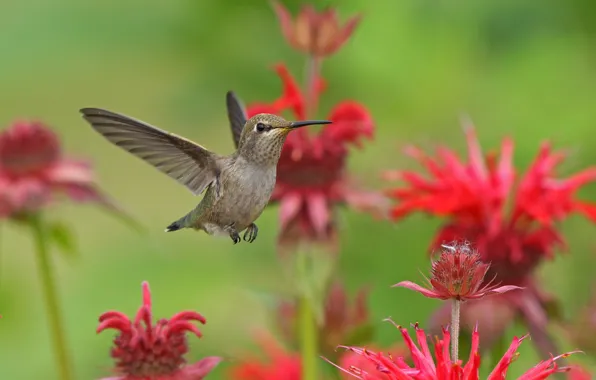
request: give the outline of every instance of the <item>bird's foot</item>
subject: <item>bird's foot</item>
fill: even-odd
[[[239,234],[235,228],[234,225],[229,225],[224,228],[225,231],[229,233],[230,238],[233,240],[234,244],[236,244],[241,241],[240,235]]]
[[[236,232],[232,233],[231,232],[230,236],[234,243],[235,244],[239,243],[241,240],[241,239],[238,233]]]
[[[257,238],[258,232],[258,228],[256,224],[255,223],[251,223],[246,230],[243,236],[244,241],[251,243]]]

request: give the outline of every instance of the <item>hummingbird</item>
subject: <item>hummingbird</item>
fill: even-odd
[[[243,240],[252,243],[258,235],[258,228],[255,221],[261,214],[268,203],[276,183],[277,165],[286,138],[291,131],[305,126],[332,123],[326,120],[288,121],[274,114],[261,113],[249,118],[241,101],[231,90],[226,93],[227,114],[236,150],[228,155],[220,155],[190,140],[127,116],[99,108],[84,108],[80,110],[84,119],[99,133],[109,141],[145,161],[186,187],[196,196],[204,192],[204,196],[195,208],[182,217],[168,225],[165,231],[169,232],[190,228],[215,236],[229,236],[235,245],[241,240],[239,233],[245,230]]]

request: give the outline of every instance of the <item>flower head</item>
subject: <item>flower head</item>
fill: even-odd
[[[115,211],[115,206],[97,189],[90,166],[86,163],[65,158],[61,155],[59,138],[41,122],[34,122],[18,121],[0,133],[0,217],[17,217],[24,213],[34,212],[46,206],[58,192],[76,201],[90,201],[97,202]]]
[[[263,335],[259,337],[260,343],[267,357],[265,361],[256,356],[251,357],[244,360],[237,365],[231,368],[229,378],[231,380],[276,380],[280,379],[289,380],[301,380],[301,359],[299,355],[290,353],[286,351],[273,339],[269,336]]]
[[[443,245],[439,258],[432,263],[431,276],[426,288],[409,281],[403,281],[393,286],[405,287],[417,291],[425,296],[430,298],[466,300],[477,299],[492,294],[500,294],[521,288],[517,286],[499,286],[483,282],[490,265],[481,262],[479,251],[473,249],[466,243],[457,243],[451,246]]]
[[[290,45],[297,50],[304,52],[317,57],[322,57],[331,55],[338,51],[347,41],[354,31],[361,19],[360,15],[350,18],[344,25],[340,25],[335,8],[318,13],[315,10],[311,5],[304,5],[295,20],[292,20],[292,16],[286,8],[278,2],[274,1],[273,6],[279,20],[282,30],[284,36]]]
[[[386,174],[387,179],[399,179],[407,184],[389,192],[397,202],[391,213],[396,221],[416,211],[447,218],[431,245],[431,249],[438,247],[444,242],[463,239],[473,242],[483,261],[491,264],[487,274],[488,279],[502,284],[523,286],[527,290],[508,293],[495,299],[475,300],[468,310],[487,311],[497,304],[505,321],[496,321],[496,315],[489,313],[481,317],[475,316],[472,321],[479,321],[483,331],[491,330],[498,337],[518,314],[531,330],[534,344],[541,350],[544,357],[556,351],[554,342],[546,330],[548,317],[544,302],[537,293],[528,290],[533,284],[530,274],[542,259],[552,257],[555,247],[565,244],[564,239],[556,229],[555,222],[562,220],[572,212],[578,212],[596,221],[596,205],[577,200],[575,194],[580,187],[596,178],[596,168],[590,168],[565,179],[556,178],[555,167],[565,158],[562,153],[551,151],[549,144],[543,144],[536,158],[524,175],[517,180],[512,162],[513,152],[513,140],[503,139],[500,155],[483,155],[472,125],[466,125],[465,132],[468,148],[468,160],[462,161],[450,150],[440,146],[435,157],[429,157],[417,148],[408,148],[407,153],[421,162],[428,172],[426,177],[412,171],[390,172]],[[462,319],[467,320],[465,307],[462,311]]]
[[[379,194],[357,190],[344,173],[350,144],[360,146],[362,137],[372,137],[374,129],[372,120],[366,108],[351,100],[337,105],[328,117],[333,123],[325,126],[315,135],[304,128],[291,132],[287,138],[278,163],[276,187],[271,198],[273,203],[280,202],[281,233],[279,239],[281,246],[291,246],[301,241],[329,243],[334,246],[336,235],[332,215],[332,206],[346,203],[358,209],[377,211],[385,208],[385,198]],[[285,66],[280,64],[275,67],[283,83],[282,96],[270,104],[256,103],[246,108],[249,117],[262,112],[280,114],[289,110],[293,113],[293,119],[305,120],[305,101],[299,88]],[[323,90],[320,84],[319,92]]]
[[[343,352],[339,358],[338,366],[343,369],[357,369],[361,372],[374,373],[377,369],[377,365],[366,357],[356,352],[349,350]],[[402,357],[408,361],[412,360],[409,356],[409,351],[405,348],[403,344],[400,344],[385,350],[377,349],[374,347],[368,347],[367,350],[377,352],[385,351],[386,352],[391,352],[393,357]],[[342,379],[347,380],[353,379],[353,375],[348,372],[342,372]],[[326,359],[330,359],[327,356]]]
[[[191,311],[184,311],[176,314],[169,319],[161,319],[154,325],[152,320],[151,303],[151,296],[148,283],[143,281],[143,303],[133,321],[121,312],[109,311],[104,313],[100,316],[97,334],[107,329],[114,329],[120,331],[114,340],[114,347],[111,351],[111,355],[116,361],[116,370],[119,376],[111,379],[132,380],[158,379],[163,380],[202,380],[222,359],[218,357],[207,357],[198,362],[191,365],[185,366],[186,361],[184,356],[188,351],[186,333],[190,332],[201,338],[201,331],[191,322],[195,321],[205,324],[206,320],[201,314]]]
[[[373,330],[369,323],[369,319],[367,303],[368,293],[366,289],[359,290],[352,304],[348,300],[345,288],[341,282],[337,281],[331,285],[324,303],[323,321],[319,328],[319,335],[320,352],[328,356],[335,356],[337,342],[349,342],[353,344],[360,344],[367,343],[372,338]],[[288,302],[282,302],[279,308],[278,317],[279,323],[287,339],[296,342],[298,337],[296,329],[298,312],[296,303]]]
[[[483,157],[473,127],[466,127],[469,160],[461,162],[453,152],[445,148],[439,148],[436,158],[428,157],[416,148],[409,148],[408,153],[420,161],[430,173],[428,179],[412,171],[386,173],[388,179],[400,179],[406,182],[406,186],[391,191],[390,195],[398,202],[392,211],[393,218],[400,219],[414,212],[423,212],[447,218],[447,222],[440,230],[432,246],[436,247],[444,242],[463,238],[475,244],[483,261],[491,263],[489,277],[509,284],[522,282],[544,256],[551,257],[555,246],[565,242],[554,226],[555,222],[564,219],[570,212],[579,212],[596,221],[596,206],[575,199],[575,193],[583,185],[596,179],[596,168],[591,168],[566,179],[555,178],[554,169],[564,156],[560,153],[552,153],[548,144],[543,144],[533,164],[519,181],[515,182],[515,171],[512,164],[513,142],[509,138],[503,141],[499,160],[494,155]],[[508,214],[507,204],[512,204]]]
[[[425,332],[416,324],[415,329],[417,344],[412,339],[407,329],[397,326],[412,357],[413,365],[409,365],[402,356],[385,355],[385,354],[358,347],[343,347],[361,356],[375,366],[366,368],[353,366],[347,368],[338,366],[343,372],[349,374],[358,379],[374,380],[397,379],[478,380],[481,358],[478,350],[479,342],[479,334],[477,329],[473,331],[470,355],[468,361],[465,365],[460,361],[453,363],[450,358],[449,352],[450,334],[446,328],[442,330],[443,339],[437,338],[434,343],[434,349],[435,359],[432,355]],[[497,380],[504,379],[510,366],[518,354],[517,350],[526,336],[520,338],[514,337],[508,349],[489,375],[487,380]],[[544,379],[557,372],[563,372],[569,369],[557,366],[557,360],[570,354],[564,354],[541,362],[523,374],[519,380]]]

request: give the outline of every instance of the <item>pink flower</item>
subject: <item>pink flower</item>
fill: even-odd
[[[47,206],[54,198],[57,193],[64,194],[72,200],[86,202],[90,201],[99,203],[113,210],[117,210],[114,205],[97,187],[89,164],[79,161],[64,158],[61,154],[59,139],[53,132],[40,122],[31,122],[19,121],[0,133],[0,218],[17,217],[25,213],[35,212]]]
[[[333,54],[339,50],[347,41],[350,37],[359,23],[361,18],[360,16],[350,18],[343,26],[338,22],[336,10],[331,8],[323,12],[317,13],[311,5],[304,5],[295,20],[293,20],[288,10],[278,2],[274,0],[273,5],[281,26],[283,34],[290,45],[297,50],[319,57],[328,56]]]
[[[120,312],[110,311],[104,313],[100,316],[97,334],[107,329],[114,329],[120,331],[115,340],[111,355],[116,361],[116,371],[120,376],[103,379],[122,380],[202,380],[222,359],[218,357],[207,357],[194,364],[187,365],[184,356],[188,351],[186,332],[190,332],[200,338],[202,332],[191,322],[195,321],[205,324],[206,320],[201,314],[191,311],[184,311],[176,314],[169,319],[161,319],[153,326],[151,307],[151,296],[148,282],[142,282],[143,303],[134,319],[130,320],[127,316]]]
[[[471,248],[468,244],[455,244],[451,246],[443,245],[439,258],[432,263],[431,276],[426,288],[409,281],[403,281],[393,286],[409,288],[416,291],[429,298],[467,300],[476,299],[493,294],[501,294],[513,290],[521,289],[520,287],[511,285],[505,286],[492,285],[483,281],[491,265],[482,263],[478,251]]]
[[[416,323],[415,328],[417,344],[412,340],[407,329],[397,326],[412,357],[413,365],[408,364],[403,356],[395,356],[357,347],[343,347],[354,353],[363,357],[372,365],[367,368],[352,366],[348,368],[333,364],[345,373],[359,379],[370,380],[387,380],[391,379],[402,380],[478,380],[481,358],[478,350],[479,342],[479,334],[476,328],[472,335],[472,344],[469,359],[465,365],[460,361],[453,363],[450,358],[449,352],[450,334],[446,328],[442,330],[443,339],[437,338],[434,343],[434,359],[431,353],[431,349],[428,345],[425,332]],[[570,369],[559,367],[556,362],[559,358],[567,356],[571,353],[567,353],[541,362],[524,373],[518,380],[527,380],[544,379],[557,372],[563,372]],[[489,375],[487,380],[500,380],[505,378],[509,367],[517,356],[517,350],[519,346],[526,337],[519,338],[515,337],[506,352]]]

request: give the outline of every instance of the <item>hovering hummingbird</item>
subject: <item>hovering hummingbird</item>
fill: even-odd
[[[202,146],[182,137],[157,128],[146,123],[120,114],[97,108],[84,108],[80,110],[85,120],[109,141],[151,164],[186,187],[195,195],[205,192],[204,197],[196,207],[186,215],[170,224],[165,231],[169,232],[187,228],[204,231],[210,235],[228,235],[236,245],[240,240],[239,232],[246,230],[243,236],[244,241],[253,242],[258,235],[258,227],[254,222],[261,214],[269,200],[276,182],[277,165],[285,139],[292,130],[305,126],[332,123],[326,120],[306,121],[288,121],[277,115],[262,113],[248,119],[243,104],[234,93],[230,91],[226,94],[227,113],[236,149],[235,153],[225,156],[209,151]]]

